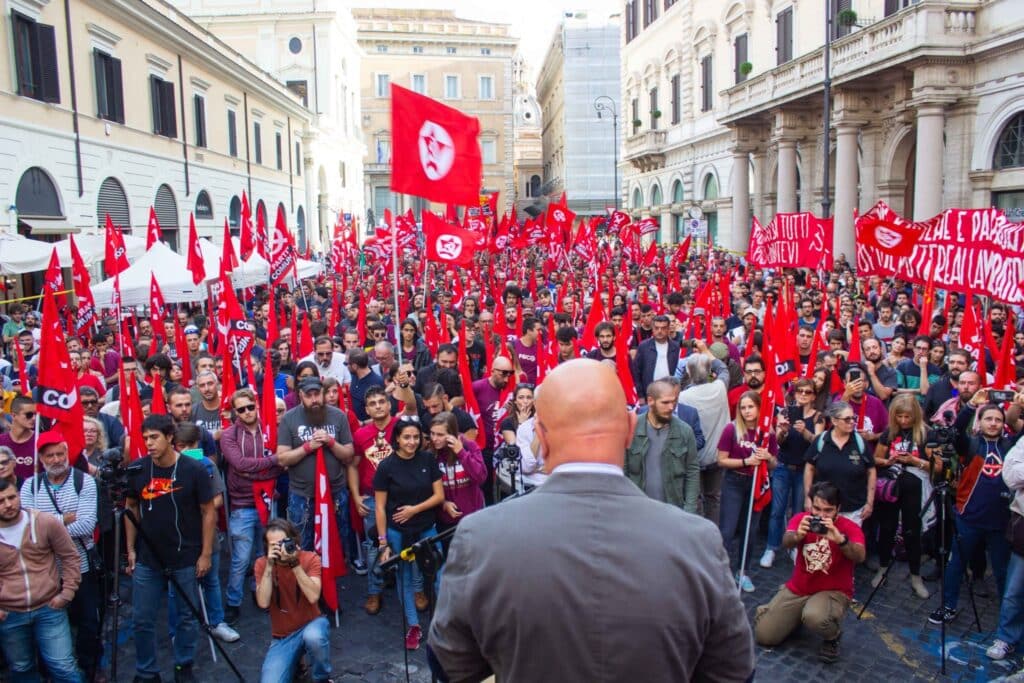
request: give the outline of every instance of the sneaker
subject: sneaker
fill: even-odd
[[[775,551],[771,549],[766,549],[760,559],[759,563],[762,568],[771,568],[773,565],[775,557]]]
[[[182,665],[176,665],[174,669],[174,679],[175,683],[195,683],[196,679],[193,672],[193,667],[192,663]]]
[[[880,567],[877,571],[875,575],[871,580],[871,586],[875,588],[879,587],[884,580],[886,576],[886,568],[882,568]]]
[[[830,664],[834,663],[838,661],[840,652],[839,647],[839,639],[837,638],[833,640],[824,640],[819,650],[819,658],[822,662]]]
[[[1013,646],[1002,640],[996,639],[992,645],[986,650],[986,656],[994,660],[1003,660],[1007,655],[1013,651]]]
[[[370,615],[375,615],[379,613],[381,609],[381,597],[378,593],[373,595],[369,595],[364,605],[364,611]]]
[[[421,612],[426,611],[429,606],[429,601],[425,593],[421,592],[415,592],[414,596],[414,600],[417,611]]]
[[[742,591],[747,593],[751,593],[755,591],[754,585],[748,576],[744,574],[738,577],[738,581],[739,587]]]
[[[240,607],[238,606],[227,605],[224,612],[225,616],[225,623],[233,627],[238,621],[240,616]]]
[[[910,578],[912,589],[916,596],[922,599],[926,599],[931,595],[925,586],[921,577],[916,575],[911,575]]]
[[[352,561],[352,565],[354,570],[357,575],[364,576],[367,574],[368,570],[365,561],[359,558],[357,558]]]
[[[230,626],[226,622],[222,622],[212,629],[211,628],[211,633],[214,637],[223,642],[230,643],[236,642],[240,639],[240,635]]]
[[[415,650],[419,649],[422,634],[420,626],[414,625],[408,631],[405,640],[405,646],[407,650]]]
[[[928,617],[928,621],[932,624],[950,623],[955,619],[958,613],[957,609],[945,607],[939,607],[932,612]]]

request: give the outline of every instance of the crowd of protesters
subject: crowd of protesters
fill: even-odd
[[[387,604],[388,581],[373,569],[388,557],[512,493],[541,485],[547,473],[534,431],[533,402],[550,367],[582,355],[612,364],[641,415],[625,460],[625,474],[649,496],[716,522],[742,592],[754,591],[748,568],[762,532],[767,534],[759,565],[792,562],[793,577],[755,616],[754,635],[761,645],[778,645],[801,623],[822,637],[821,659],[837,660],[843,616],[854,595],[854,565],[865,561],[877,571],[870,585],[928,598],[939,560],[938,519],[958,533],[946,571],[945,602],[929,616],[933,623],[954,621],[963,577],[977,585],[990,567],[1002,598],[999,631],[987,655],[1000,660],[1015,648],[1024,630],[1024,447],[1015,445],[1023,427],[1024,395],[1015,389],[1024,369],[1024,317],[1018,308],[878,278],[859,280],[843,260],[830,273],[757,269],[728,254],[657,252],[656,262],[642,267],[611,248],[597,263],[535,249],[482,257],[465,269],[400,258],[394,288],[389,259],[271,292],[265,286],[240,294],[254,334],[250,374],[225,357],[216,325],[203,305],[180,305],[159,330],[142,310],[121,326],[108,314],[89,336],[66,336],[83,412],[84,452],[71,454],[61,433],[37,429],[36,402],[20,391],[38,377],[38,315],[21,304],[7,306],[0,375],[7,397],[0,444],[0,642],[10,671],[28,674],[42,662],[52,680],[102,680],[100,627],[111,570],[131,575],[136,681],[159,681],[157,607],[169,602],[176,682],[194,680],[197,620],[166,578],[169,570],[183,591],[204,597],[205,618],[217,638],[232,643],[243,610],[270,609],[273,642],[263,667],[263,681],[287,681],[305,650],[314,681],[331,677],[327,618],[320,612],[321,564],[314,547],[315,453],[323,451],[342,548],[351,570],[366,577],[365,612],[376,616]],[[114,556],[111,506],[95,479],[108,446],[129,453],[123,408],[126,383],[141,402],[144,457],[135,462],[126,499],[149,543],[127,523],[123,558]],[[408,625],[406,648],[419,648],[429,589],[413,563],[402,563],[395,596]],[[965,349],[960,334],[968,308],[982,311],[981,348]],[[769,368],[768,341],[782,315],[791,315],[786,350]],[[944,479],[955,485],[955,505],[948,515],[937,514],[929,494]],[[770,470],[771,507],[754,511],[757,472]],[[782,395],[765,404],[768,380],[782,375]],[[260,388],[268,385],[277,397],[272,415]],[[266,422],[276,423],[277,443],[266,443]],[[885,571],[895,559],[905,560],[909,571]],[[957,438],[940,443],[947,423]]]

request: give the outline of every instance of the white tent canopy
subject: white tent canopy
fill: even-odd
[[[66,238],[55,243],[49,243],[31,239],[16,234],[0,233],[0,274],[7,275],[20,274],[45,270],[48,266],[53,247],[57,247],[58,258],[63,268],[70,268],[72,264],[70,249],[70,240]],[[75,234],[75,242],[84,262],[87,266],[102,260],[105,256],[105,236],[101,234]],[[123,235],[129,261],[140,257],[145,251],[145,239],[127,234]]]

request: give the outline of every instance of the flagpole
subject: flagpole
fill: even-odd
[[[402,356],[402,344],[401,329],[404,321],[397,319],[400,314],[398,287],[398,267],[397,244],[397,231],[393,225],[391,228],[392,242],[393,290],[394,303],[395,307],[394,311],[395,321],[396,350],[398,365],[401,366],[403,361]]]
[[[752,479],[748,509],[745,527],[745,532],[742,551],[740,571],[737,580],[738,585],[745,573],[746,562],[754,500],[756,492],[757,476],[757,468],[760,467],[760,461],[755,468],[754,475],[750,478]]]

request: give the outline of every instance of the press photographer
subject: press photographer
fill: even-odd
[[[760,646],[771,647],[781,644],[801,623],[824,640],[819,650],[819,658],[826,663],[838,662],[842,620],[853,596],[855,565],[865,560],[865,536],[857,523],[840,515],[839,488],[823,480],[811,487],[808,497],[811,501],[811,512],[800,512],[791,519],[782,540],[782,548],[797,548],[797,558],[792,577],[767,604],[757,608],[754,621],[755,640]]]
[[[290,683],[296,663],[304,650],[311,662],[314,683],[329,683],[331,673],[329,625],[327,618],[321,615],[318,604],[321,593],[321,561],[316,553],[300,549],[300,534],[298,528],[289,521],[278,518],[269,521],[264,535],[265,556],[256,559],[254,576],[258,577],[256,600],[260,608],[269,610],[271,624],[272,640],[263,663],[261,674],[261,683]]]

